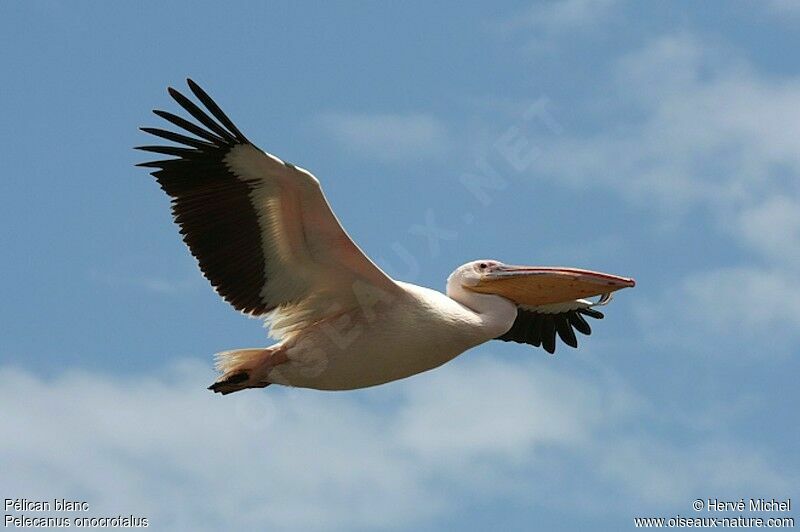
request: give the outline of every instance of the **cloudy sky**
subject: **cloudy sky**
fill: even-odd
[[[800,2],[646,2],[565,0],[556,2],[463,3],[456,9],[416,1],[397,6],[375,3],[144,2],[128,3],[3,2],[0,6],[0,63],[2,67],[0,212],[3,286],[0,310],[0,492],[4,498],[87,500],[93,515],[148,516],[152,527],[173,530],[486,530],[573,529],[617,530],[632,527],[634,515],[696,516],[690,501],[714,497],[800,498],[798,375],[800,371],[800,63]],[[137,126],[158,124],[151,108],[175,109],[164,89],[189,76],[201,83],[256,144],[317,174],[344,225],[363,248],[393,275],[441,290],[450,271],[467,260],[490,257],[509,262],[584,267],[637,278],[637,288],[621,292],[578,351],[560,348],[555,358],[529,346],[491,342],[428,374],[361,392],[329,393],[273,387],[221,398],[204,389],[213,379],[211,355],[223,349],[267,345],[264,328],[227,307],[204,282],[170,220],[167,200],[147,173],[132,166],[143,159],[130,148],[146,141]]]

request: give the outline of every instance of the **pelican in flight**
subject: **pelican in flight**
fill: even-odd
[[[267,347],[232,350],[217,354],[216,367],[221,376],[209,389],[223,394],[275,384],[326,390],[346,390],[364,388],[405,378],[440,366],[469,349],[492,339],[530,344],[554,354],[557,336],[564,344],[577,348],[576,331],[588,336],[592,329],[585,318],[601,319],[604,315],[594,307],[608,303],[612,292],[635,284],[633,279],[574,268],[507,265],[496,260],[477,260],[458,267],[448,278],[445,293],[392,279],[370,260],[345,232],[326,200],[318,180],[310,172],[263,151],[250,142],[201,87],[189,79],[188,86],[205,110],[174,88],[167,91],[196,122],[156,109],[154,113],[183,132],[144,127],[142,131],[178,145],[141,146],[136,149],[172,157],[138,164],[149,169],[172,201],[172,211],[183,239],[203,273],[221,297],[245,315],[265,319],[277,343]]]

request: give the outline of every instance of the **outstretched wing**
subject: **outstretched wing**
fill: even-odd
[[[364,283],[383,291],[397,291],[397,285],[363,254],[343,229],[331,209],[316,178],[307,171],[260,150],[245,137],[206,92],[191,80],[187,80],[190,90],[205,107],[208,113],[175,89],[169,88],[169,93],[198,123],[164,111],[154,110],[155,114],[179,128],[181,132],[145,127],[142,131],[177,144],[141,146],[137,149],[173,157],[137,165],[153,169],[152,174],[172,200],[172,211],[184,240],[206,277],[222,297],[237,309],[249,315],[260,316],[275,310],[303,307],[303,320],[315,319],[327,311],[319,306],[323,300],[340,308],[353,302],[353,283]],[[316,306],[307,304],[313,298]]]
[[[596,319],[602,319],[605,314],[591,307],[607,304],[611,298],[611,294],[605,294],[597,302],[581,299],[565,303],[532,306],[518,305],[517,316],[513,325],[507,332],[494,339],[529,344],[537,347],[542,346],[548,353],[553,354],[556,348],[556,334],[566,344],[574,348],[578,346],[575,330],[585,335],[591,335],[591,328],[585,317],[590,317]]]

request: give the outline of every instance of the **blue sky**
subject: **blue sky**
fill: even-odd
[[[0,8],[0,65],[3,69],[0,136],[3,303],[0,307],[0,451],[2,496],[89,500],[93,515],[145,514],[157,530],[485,529],[616,530],[631,527],[633,515],[698,516],[689,505],[695,498],[799,497],[800,475],[797,374],[800,369],[800,305],[795,286],[800,259],[800,66],[791,52],[799,47],[800,4],[792,2],[648,2],[566,0],[554,2],[461,3],[457,8],[423,3],[173,3],[4,2]],[[132,166],[143,158],[130,147],[147,142],[136,127],[159,124],[151,108],[176,110],[164,87],[182,87],[188,75],[200,83],[257,145],[316,173],[338,215],[355,240],[391,274],[441,290],[448,273],[465,261],[488,257],[510,262],[584,267],[637,278],[637,288],[620,293],[579,351],[560,349],[555,357],[527,346],[491,342],[428,374],[369,390],[337,394],[276,388],[219,398],[204,389],[213,378],[211,354],[225,349],[268,344],[263,327],[228,308],[204,282],[170,219],[167,200],[147,173]]]

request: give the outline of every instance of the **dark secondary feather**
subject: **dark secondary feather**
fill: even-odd
[[[260,230],[257,214],[250,200],[250,193],[255,185],[239,179],[229,171],[224,162],[225,157],[233,147],[239,144],[249,144],[248,140],[205,92],[193,80],[188,80],[189,88],[212,116],[175,89],[169,88],[169,94],[195,119],[205,127],[168,112],[155,110],[155,114],[185,131],[179,133],[157,128],[141,128],[144,132],[184,146],[142,146],[137,149],[169,156],[176,158],[142,163],[137,165],[155,169],[152,173],[161,187],[172,199],[172,211],[184,241],[198,261],[202,272],[223,298],[239,310],[252,315],[264,314],[274,307],[261,299],[260,292],[266,281]],[[186,136],[186,131],[195,137]]]
[[[554,354],[556,347],[556,334],[567,345],[576,348],[578,344],[574,329],[585,335],[591,335],[591,328],[588,322],[584,319],[584,315],[597,319],[603,319],[603,313],[591,308],[574,310],[557,314],[547,314],[519,308],[514,324],[507,332],[495,339],[529,344],[537,347],[542,346],[547,352]]]

